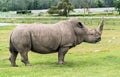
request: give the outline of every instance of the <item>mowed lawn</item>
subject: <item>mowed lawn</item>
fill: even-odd
[[[39,54],[31,52],[29,54],[29,59],[32,65],[33,66],[25,66],[20,60],[20,55],[18,55],[17,61],[17,65],[18,63],[19,67],[11,67],[8,59],[10,54],[9,53],[9,36],[11,32],[15,27],[14,25],[10,26],[8,26],[0,27],[0,77],[120,77],[120,24],[119,19],[105,19],[105,25],[103,33],[101,42],[94,44],[83,43],[69,50],[69,51],[66,55],[65,60],[67,64],[63,65],[58,65],[57,62],[57,53],[52,54],[48,54],[42,55],[44,54]],[[91,24],[87,27],[97,27],[98,22],[100,19],[95,20],[95,19],[93,20],[97,22],[94,22],[91,26]],[[86,21],[86,24],[89,24],[88,21]],[[90,20],[89,18],[88,20]],[[110,24],[111,23],[113,24]],[[94,25],[96,26],[93,26]]]

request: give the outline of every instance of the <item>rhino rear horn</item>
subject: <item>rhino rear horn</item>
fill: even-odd
[[[101,32],[102,32],[104,24],[104,18],[102,18],[101,22],[100,22],[98,30]]]

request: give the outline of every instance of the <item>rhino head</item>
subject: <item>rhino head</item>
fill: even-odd
[[[101,39],[102,29],[103,31],[104,20],[102,18],[102,21],[100,23],[98,28],[90,29],[92,30],[87,30],[86,35],[84,35],[84,42],[93,43],[99,42]]]
[[[87,27],[86,29],[86,26],[82,25],[84,24],[80,22],[79,21],[74,19],[74,23],[76,20],[78,23],[76,27],[74,27],[75,32],[77,37],[77,43],[85,42],[90,43],[95,43],[100,41],[101,40],[101,36],[104,24],[104,20],[103,17],[100,23],[98,28],[90,29],[90,31]]]

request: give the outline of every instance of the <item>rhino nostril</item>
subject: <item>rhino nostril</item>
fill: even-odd
[[[101,37],[100,37],[96,39],[96,43],[97,42],[101,40]]]
[[[98,40],[101,40],[101,37],[99,37]]]

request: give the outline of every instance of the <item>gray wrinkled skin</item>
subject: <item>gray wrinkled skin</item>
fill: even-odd
[[[96,29],[89,30],[80,22],[79,22],[77,18],[72,18],[72,19],[59,22],[55,24],[41,24],[43,23],[29,24],[21,25],[16,27],[11,34],[10,39],[10,52],[11,54],[9,59],[11,63],[12,66],[17,66],[16,63],[16,58],[18,53],[20,53],[21,57],[21,61],[26,65],[32,65],[29,63],[28,56],[28,51],[32,50],[31,51],[43,54],[54,53],[54,52],[58,52],[58,64],[63,64],[65,63],[64,60],[65,55],[69,49],[83,42],[94,43],[99,42],[101,40],[101,36],[103,28],[103,25],[104,21],[102,20],[98,28]]]

